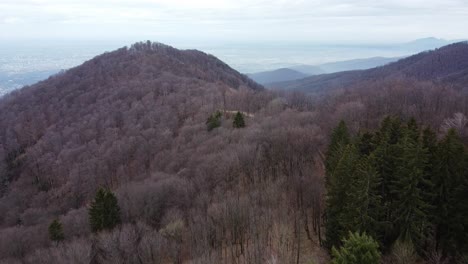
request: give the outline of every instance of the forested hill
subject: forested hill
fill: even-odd
[[[359,83],[360,88],[318,96],[297,92],[276,92],[265,89],[212,56],[196,51],[183,51],[159,44],[145,42],[101,55],[77,67],[0,99],[0,264],[97,263],[101,264],[182,263],[207,264],[229,263],[330,263],[330,255],[325,246],[334,241],[337,246],[347,233],[360,227],[352,221],[340,221],[341,217],[357,211],[342,202],[330,204],[325,177],[328,168],[323,159],[330,141],[329,136],[340,121],[345,120],[349,138],[360,138],[361,132],[377,131],[385,117],[394,116],[405,123],[413,117],[421,129],[430,126],[437,137],[442,138],[450,131],[456,134],[461,146],[468,144],[468,95],[461,89],[403,79]],[[360,169],[354,159],[346,159],[337,178],[371,176]],[[377,241],[385,241],[386,247],[375,248],[376,253],[393,256],[393,233],[384,240],[369,233]],[[465,249],[465,243],[459,242],[457,251],[447,252],[452,259]],[[358,181],[354,186],[339,185],[353,191],[367,181]],[[386,126],[390,140],[400,131]],[[340,217],[323,216],[331,209],[336,211]],[[337,234],[327,233],[327,226],[336,226]],[[385,140],[368,142],[372,146],[380,142],[383,151]],[[395,170],[394,176],[411,175]],[[384,222],[395,218],[378,217]],[[420,259],[428,256],[418,251]],[[412,207],[411,215],[420,207]],[[349,218],[360,222],[360,217]]]
[[[448,84],[453,87],[462,88],[466,88],[468,79],[468,42],[460,42],[437,49],[420,53],[400,60],[396,62],[383,66],[367,70],[341,72],[314,76],[300,80],[271,84],[268,85],[273,88],[278,88],[291,89],[305,91],[322,91],[332,89],[357,86],[362,82],[389,79],[411,79],[419,81],[425,81],[436,82],[442,84]]]

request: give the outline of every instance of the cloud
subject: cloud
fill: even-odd
[[[231,41],[338,41],[342,40],[355,41],[383,41],[431,36],[450,38],[464,38],[464,29],[468,23],[468,3],[462,0],[336,0],[199,0],[195,1],[191,0],[72,0],[68,1],[56,0],[3,0],[0,4],[0,38],[55,37],[69,38],[74,37],[101,38],[122,37],[147,37],[204,41],[222,40]]]

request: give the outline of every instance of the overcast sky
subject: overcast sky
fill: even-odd
[[[27,39],[36,39],[40,40],[55,39],[71,40],[75,39],[92,40],[152,40],[172,43],[193,41],[198,43],[223,42],[299,42],[336,43],[344,41],[350,43],[398,42],[431,36],[448,39],[463,39],[467,37],[468,19],[468,1],[464,0],[0,0],[0,41],[9,41]]]

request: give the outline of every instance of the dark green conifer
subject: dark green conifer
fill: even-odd
[[[446,255],[455,255],[460,248],[456,245],[460,243],[460,236],[467,231],[463,229],[464,215],[462,203],[466,203],[466,200],[459,200],[463,194],[466,181],[466,162],[464,146],[455,130],[452,128],[438,145],[437,160],[436,166],[434,170],[433,181],[435,192],[435,201],[433,214],[435,217],[434,222],[435,226],[436,248],[443,251]]]
[[[395,198],[395,193],[390,192],[390,188],[391,182],[397,180],[396,169],[397,164],[400,154],[400,150],[397,145],[402,137],[403,131],[400,120],[396,118],[388,117],[383,120],[383,121],[379,130],[375,135],[375,149],[373,153],[375,166],[380,179],[380,196],[382,200],[381,207],[384,210],[383,215],[384,216],[381,220],[382,226],[380,231],[384,233],[375,236],[382,239],[382,244],[387,247],[391,245],[397,236],[394,231],[394,211],[392,208]]]
[[[368,132],[366,132],[359,136],[358,143],[359,150],[361,154],[367,156],[371,154],[374,150],[375,149],[374,136],[372,133]]]
[[[392,222],[396,225],[394,230],[400,239],[410,241],[417,246],[421,245],[421,242],[428,230],[427,203],[424,199],[424,194],[421,187],[427,162],[427,153],[419,139],[419,131],[416,125],[411,123],[405,129],[403,137],[397,145],[398,151],[400,154],[396,162],[395,171],[396,176],[390,184],[390,191],[393,195],[394,199],[391,208],[393,217]]]
[[[332,264],[376,264],[380,263],[381,254],[378,249],[379,247],[378,243],[371,237],[365,234],[366,233],[361,234],[356,232],[357,233],[349,233],[349,236],[343,240],[343,246],[338,250],[335,248],[333,248],[332,253]]]
[[[339,246],[341,239],[350,231],[350,228],[354,229],[358,227],[355,224],[359,222],[359,217],[355,218],[359,212],[359,208],[352,208],[350,201],[350,194],[354,194],[354,192],[350,190],[356,165],[359,159],[357,148],[353,145],[349,144],[344,148],[342,156],[338,161],[327,185],[326,210],[326,244],[328,248],[332,248],[332,246]]]
[[[221,122],[222,114],[220,111],[216,111],[216,112],[209,116],[209,117],[206,122],[207,130],[210,131],[216,128],[221,126]]]
[[[102,188],[100,188],[96,194],[95,198],[92,203],[89,209],[89,215],[91,230],[96,233],[102,230],[108,230],[113,229],[116,225],[120,223],[120,210],[117,199],[114,194],[110,191]]]
[[[327,186],[329,182],[340,159],[343,154],[344,148],[350,143],[351,139],[346,125],[344,121],[341,121],[337,127],[332,131],[330,142],[325,156],[326,178]]]
[[[245,123],[244,116],[241,112],[237,112],[234,118],[233,123],[233,127],[236,128],[243,128],[245,127]]]
[[[60,242],[61,241],[65,239],[62,227],[62,224],[58,221],[60,220],[55,219],[49,226],[48,231],[50,240],[55,242],[56,243]]]

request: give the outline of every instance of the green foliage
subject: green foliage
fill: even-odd
[[[334,171],[337,165],[343,154],[344,149],[350,142],[350,136],[346,125],[344,121],[341,121],[337,127],[332,131],[331,137],[327,152],[325,156],[325,165],[326,169],[327,185],[333,176]]]
[[[365,156],[361,157],[357,148],[354,144],[349,144],[343,151],[341,158],[337,164],[328,186],[326,215],[327,216],[326,231],[326,243],[329,248],[339,245],[342,238],[350,231],[357,231],[368,230],[372,232],[377,224],[379,214],[381,209],[379,208],[380,200],[378,193],[379,180],[378,175],[371,162],[371,158]]]
[[[427,160],[426,164],[424,168],[424,174],[420,186],[421,190],[423,190],[422,194],[424,198],[424,200],[428,202],[429,207],[425,209],[431,222],[433,218],[432,213],[435,196],[435,187],[432,181],[432,178],[434,174],[435,166],[438,157],[437,156],[437,137],[434,131],[427,127],[423,132],[422,139],[422,146],[427,154]]]
[[[392,213],[393,217],[392,221],[395,225],[395,230],[399,237],[411,241],[416,244],[420,243],[422,237],[427,231],[427,218],[426,209],[428,205],[424,198],[421,186],[427,161],[427,153],[423,147],[419,138],[419,131],[416,125],[410,122],[404,131],[404,135],[396,146],[400,154],[395,163],[395,178],[390,184],[390,191],[394,198],[392,202]]]
[[[380,253],[378,249],[378,243],[371,237],[365,234],[353,233],[349,233],[349,237],[343,240],[343,246],[338,250],[335,248],[332,249],[332,253],[333,259],[331,263],[334,264],[378,264],[380,261]]]
[[[120,210],[117,199],[114,194],[110,191],[102,188],[100,188],[96,194],[95,198],[91,205],[89,209],[89,218],[92,231],[96,233],[102,230],[110,230],[120,223]]]
[[[434,171],[433,179],[433,183],[435,187],[435,199],[433,215],[435,215],[434,221],[437,245],[446,254],[454,255],[460,249],[467,246],[465,225],[468,214],[466,206],[466,200],[462,200],[466,197],[467,187],[466,153],[463,145],[455,130],[451,129],[448,133],[438,145],[437,160]]]
[[[55,242],[57,243],[65,239],[62,227],[62,224],[56,219],[50,224],[48,229],[49,235],[50,240]]]
[[[355,170],[355,165],[358,161],[358,155],[356,147],[353,145],[347,145],[342,151],[340,158],[337,162],[333,171],[329,173],[329,181],[327,186],[326,209],[325,213],[327,218],[326,227],[326,245],[330,248],[339,245],[341,240],[348,232],[350,228],[354,228],[359,218],[356,218],[356,209],[352,207],[350,199],[354,192],[348,189],[352,181],[352,177]]]
[[[454,130],[450,130],[446,136],[438,143],[436,134],[427,127],[422,133],[414,118],[404,124],[397,118],[388,117],[383,121],[379,130],[375,133],[365,133],[351,139],[343,121],[333,131],[325,162],[327,191],[325,215],[326,239],[325,245],[329,248],[341,246],[340,240],[348,232],[365,232],[377,240],[384,250],[411,246],[415,256],[431,250],[441,251],[444,257],[454,258],[468,248],[468,193],[468,155],[463,144]]]
[[[211,115],[210,116],[207,120],[206,122],[207,130],[210,131],[216,128],[221,126],[221,122],[222,114],[220,111],[217,111]]]
[[[237,112],[234,118],[233,123],[233,127],[236,128],[244,128],[245,126],[245,122],[243,114],[241,112]]]
[[[375,149],[373,153],[374,159],[374,164],[380,178],[380,189],[379,194],[382,200],[380,207],[383,209],[381,221],[382,225],[380,229],[375,231],[382,244],[388,246],[395,240],[398,235],[394,230],[393,221],[395,216],[394,213],[394,205],[396,198],[396,193],[390,191],[392,183],[398,180],[397,169],[397,164],[399,160],[401,150],[398,146],[403,134],[403,130],[400,119],[388,117],[383,120],[380,129],[376,132],[375,139]]]
[[[374,151],[375,147],[374,140],[374,136],[372,133],[366,132],[359,136],[358,141],[358,147],[361,154],[362,155],[368,156],[369,155]]]

